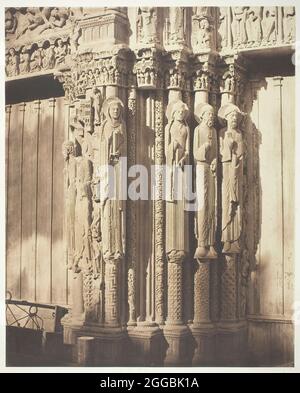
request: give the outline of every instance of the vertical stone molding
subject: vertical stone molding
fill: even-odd
[[[127,245],[128,243],[127,254],[128,268],[127,272],[128,288],[128,325],[132,326],[136,326],[136,265],[137,261],[136,248],[137,226],[135,203],[129,198],[127,210]],[[129,92],[128,103],[128,166],[129,168],[136,163],[136,134],[137,130],[136,123],[136,89],[134,85]]]
[[[164,238],[165,224],[165,208],[163,198],[163,174],[160,168],[164,163],[164,143],[163,120],[163,95],[161,91],[158,90],[155,101],[155,164],[157,168],[155,182],[156,187],[155,191],[157,194],[154,203],[155,247],[155,319],[159,325],[165,322],[165,291],[164,287],[165,269],[165,242]]]

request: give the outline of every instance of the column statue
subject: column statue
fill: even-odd
[[[219,135],[220,155],[222,166],[222,229],[222,241],[224,242],[223,253],[238,253],[240,250],[239,243],[241,232],[241,225],[242,221],[241,217],[243,196],[242,198],[243,176],[243,158],[244,150],[242,132],[238,127],[241,117],[244,113],[234,104],[227,104],[219,109],[219,116],[227,121],[227,126],[221,130]]]
[[[120,200],[120,193],[122,169],[121,157],[126,157],[127,152],[126,131],[126,126],[123,117],[123,103],[118,97],[110,97],[104,101],[102,111],[105,118],[100,127],[100,167],[112,166],[114,170],[114,184],[115,198],[111,199],[106,195],[100,195],[101,213],[101,227],[104,259],[111,258],[118,259],[123,258],[125,241],[125,211],[124,207],[125,201]],[[105,177],[100,178],[101,190],[108,189],[111,181],[106,172]]]
[[[194,132],[193,154],[196,165],[196,181],[197,203],[196,228],[197,248],[194,256],[196,259],[205,258],[216,258],[217,254],[215,249],[216,223],[216,181],[217,159],[217,135],[214,123],[215,114],[214,109],[210,104],[199,104],[196,109],[196,113],[200,121]]]
[[[188,244],[185,240],[186,234],[184,228],[184,188],[185,186],[184,165],[188,164],[190,137],[190,132],[186,120],[188,113],[188,106],[180,100],[177,101],[169,104],[167,111],[168,123],[165,130],[165,151],[167,172],[166,177],[166,199],[167,203],[166,207],[167,225],[167,229],[166,252],[179,251],[185,252]]]

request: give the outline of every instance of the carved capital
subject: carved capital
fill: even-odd
[[[211,92],[217,93],[219,89],[219,82],[217,77],[215,65],[215,61],[216,61],[214,56],[197,56],[194,62],[193,67],[193,89],[195,92],[199,91],[203,91],[209,93],[213,93]]]
[[[167,253],[167,259],[169,263],[181,264],[184,260],[186,256],[186,252],[181,250],[173,250]]]
[[[107,86],[127,86],[129,78],[128,79],[131,61],[128,56],[128,50],[123,51],[113,50],[112,51],[97,53],[89,51],[76,54],[73,58],[72,70],[70,67],[62,68],[55,73],[55,77],[62,83],[65,90],[67,99],[72,102],[76,99],[85,98],[87,91],[91,91],[94,87]]]
[[[175,50],[168,52],[166,56],[167,69],[165,75],[165,85],[167,89],[172,90],[183,90],[188,88],[187,84],[188,70],[187,64],[188,62],[188,53],[183,50]]]
[[[162,88],[163,76],[163,65],[161,59],[161,52],[157,50],[152,48],[148,49],[145,48],[138,51],[137,54],[137,60],[134,67],[133,71],[136,76],[137,80],[137,84],[138,88],[145,89],[153,89]]]
[[[248,62],[241,56],[229,56],[224,58],[224,64],[222,67],[220,84],[220,88],[222,96],[222,104],[229,102],[234,103],[241,107],[243,106],[243,97],[245,86],[246,75],[246,71],[248,67]]]

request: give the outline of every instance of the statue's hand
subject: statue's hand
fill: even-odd
[[[205,152],[208,152],[210,149],[212,145],[212,143],[210,139],[208,142],[205,142]]]
[[[184,169],[185,159],[185,157],[184,157],[182,158],[181,158],[178,164],[181,169]]]
[[[216,159],[214,159],[211,163],[210,168],[212,173],[215,174],[216,170],[217,162],[216,164]]]

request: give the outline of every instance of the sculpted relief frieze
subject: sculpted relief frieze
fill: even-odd
[[[143,51],[158,48],[163,50],[184,49],[199,54],[217,50],[225,51],[244,50],[274,45],[285,45],[293,43],[295,39],[295,7],[194,7],[190,9],[183,7],[170,7],[166,17],[164,10],[157,7],[138,7],[136,11],[136,29],[135,46]],[[32,73],[50,72],[72,62],[72,56],[81,51],[92,51],[93,42],[99,46],[99,51],[110,50],[108,43],[129,46],[129,37],[132,33],[127,15],[121,7],[103,8],[102,14],[93,9],[64,7],[10,7],[5,9],[6,65],[6,76],[11,78]],[[140,56],[142,63],[137,67],[138,83],[142,86],[154,86],[159,84],[157,72],[151,62],[152,57],[144,53]],[[96,71],[103,81],[113,77],[108,68]],[[111,33],[116,19],[119,27]],[[118,79],[118,75],[112,78]]]

